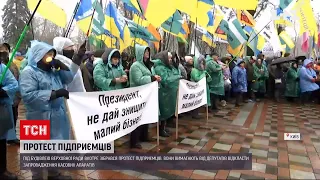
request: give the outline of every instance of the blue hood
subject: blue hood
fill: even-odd
[[[244,60],[240,58],[237,60],[237,65],[240,65],[243,61],[244,63]]]
[[[56,54],[56,52],[53,47],[48,44],[47,44],[43,42],[32,42],[35,43],[31,45],[31,48],[28,55],[28,65],[35,67],[37,67],[37,63],[45,56],[46,52],[47,54],[50,50],[54,50]]]
[[[308,64],[314,62],[310,59],[305,59],[303,63],[303,65],[305,68]]]

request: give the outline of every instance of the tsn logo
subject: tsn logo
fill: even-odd
[[[284,133],[284,140],[301,140],[301,136],[300,133]]]
[[[20,123],[20,139],[23,140],[50,140],[50,121],[48,120],[21,120]]]

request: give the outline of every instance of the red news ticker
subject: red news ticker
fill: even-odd
[[[20,123],[20,140],[50,140],[50,120],[21,120]]]

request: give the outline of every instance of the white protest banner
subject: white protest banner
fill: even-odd
[[[177,109],[179,114],[193,110],[206,104],[207,104],[207,95],[206,82],[206,78],[202,78],[199,82],[192,82],[185,80],[180,80],[179,84],[178,101],[178,107]]]
[[[72,126],[76,140],[102,140],[107,143],[111,142],[130,133],[141,125],[146,124],[154,123],[158,122],[158,116],[159,112],[158,103],[158,82],[154,82],[149,84],[137,87],[111,91],[91,92],[82,93],[78,92],[70,93],[67,103],[70,112]]]

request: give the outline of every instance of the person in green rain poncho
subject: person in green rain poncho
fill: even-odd
[[[156,81],[160,82],[162,78],[158,75],[153,75],[151,71],[153,64],[151,61],[150,54],[150,48],[146,46],[141,46],[137,44],[135,47],[135,52],[136,60],[131,66],[129,71],[130,77],[129,75],[130,81],[130,87],[135,87],[140,86]],[[130,139],[130,147],[133,148],[141,149],[143,147],[138,143],[141,142],[149,142],[153,140],[149,139],[148,130],[148,124],[145,124],[140,126],[133,131],[131,132]]]
[[[120,54],[119,50],[111,48],[107,48],[103,54],[102,57],[102,61],[97,64],[94,69],[93,73],[94,83],[96,87],[102,91],[107,91],[119,89],[123,89],[126,85],[128,79],[126,74],[122,67],[120,58]]]
[[[225,96],[224,81],[223,69],[227,67],[222,67],[218,62],[218,54],[214,53],[210,56],[211,55],[207,55],[206,60],[207,64],[206,66],[206,70],[212,79],[212,81],[210,82],[208,82],[210,94],[211,105],[211,109],[214,111],[220,110],[218,109],[217,103],[219,99],[219,96]]]
[[[200,55],[197,59],[197,57],[194,57],[194,67],[191,72],[191,76],[190,80],[194,82],[197,82],[201,80],[201,79],[206,77],[207,79],[207,83],[209,83],[211,82],[211,78],[209,74],[206,71],[206,61],[204,57],[205,56]],[[201,117],[199,115],[199,109],[196,109],[191,112],[191,114],[193,119],[201,119]],[[207,105],[211,107],[210,98],[209,88],[207,84]]]
[[[168,130],[165,129],[167,120],[172,117],[175,113],[176,107],[176,102],[179,83],[179,79],[181,78],[180,71],[175,68],[172,63],[172,54],[167,51],[163,51],[155,55],[155,60],[153,60],[154,65],[152,69],[153,74],[157,74],[161,77],[161,81],[159,84],[160,88],[159,90],[159,94],[160,122],[160,130],[159,135],[163,137],[168,137],[170,136]]]
[[[299,81],[298,66],[297,62],[293,62],[291,66],[286,74],[286,82],[285,97],[286,97],[288,101],[294,101],[294,98],[300,97],[299,96],[300,89],[299,85]]]
[[[265,83],[268,78],[269,78],[269,74],[266,66],[262,64],[262,60],[260,59],[258,59],[256,63],[253,66],[254,70],[253,79],[252,90],[255,94],[255,100],[259,102],[261,97],[262,98],[263,98],[265,93],[266,93],[266,83]]]

